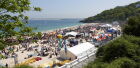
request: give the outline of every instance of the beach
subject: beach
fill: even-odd
[[[21,44],[8,47],[4,50],[3,49],[2,54],[5,55],[6,53],[7,59],[4,59],[0,60],[0,63],[3,65],[8,64],[8,67],[13,67],[15,64],[18,65],[28,64],[35,67],[42,66],[45,64],[47,65],[48,64],[50,65],[54,63],[55,62],[59,62],[57,63],[62,62],[56,58],[60,57],[59,53],[61,50],[65,50],[65,48],[64,44],[67,45],[67,48],[70,48],[77,45],[81,43],[88,42],[89,42],[93,43],[92,39],[97,39],[93,37],[96,35],[94,34],[96,33],[90,33],[91,31],[89,30],[97,28],[97,27],[102,24],[96,23],[89,23],[87,24],[83,24],[70,27],[63,28],[55,30],[44,31],[42,32],[43,34],[41,39],[35,38],[37,37],[33,38],[29,38]],[[80,34],[81,33],[85,34],[84,35],[80,37],[75,38],[59,39],[58,36],[59,34],[60,38],[62,34],[62,36],[66,36],[66,32],[67,33],[73,31],[74,31]],[[30,43],[30,41],[31,39],[38,40],[38,42]],[[103,34],[107,32],[103,32],[98,30],[96,34],[100,34],[100,33]],[[9,53],[8,49],[12,49],[14,51],[11,53]],[[64,41],[66,41],[69,43],[64,43]],[[16,56],[16,58],[11,57],[13,56]],[[73,42],[70,41],[77,41],[75,42],[71,43]],[[39,60],[34,60],[36,59],[41,59]],[[60,46],[61,43],[61,48]],[[101,35],[97,35],[99,36]],[[61,40],[63,41],[60,41]]]
[[[78,28],[80,26],[80,27],[83,27],[84,26],[92,25],[92,24],[98,24],[98,23],[82,24],[82,25],[76,25],[76,26],[72,26],[72,27],[65,27],[66,28],[56,29],[56,30],[47,30],[47,31],[42,31],[42,33],[52,33],[52,32],[60,31],[60,30],[63,31],[64,29],[68,29],[69,31],[70,29],[75,29]],[[34,52],[32,51],[31,52],[28,52],[28,51],[24,51],[24,53],[21,53],[23,49],[24,50],[24,48],[20,49],[21,51],[18,51],[18,52],[14,52],[17,53],[19,57],[18,57],[18,63],[22,63],[23,61],[26,61],[27,59],[23,59],[28,56],[26,55],[33,54]],[[11,67],[15,65],[14,58],[3,59],[3,60],[0,60],[0,63],[2,63],[3,65],[7,63],[7,64],[10,64],[9,67]],[[32,44],[29,44],[29,46],[32,46],[32,47],[36,45],[42,46],[42,44],[41,43],[32,43]],[[57,58],[56,57],[53,57],[52,59],[47,59],[42,57],[43,59],[42,60],[51,61]],[[33,66],[36,65],[36,66],[39,66],[40,65],[43,64],[43,62],[41,61],[41,63],[39,62],[39,63],[30,64],[33,65]],[[15,47],[20,47],[20,46],[23,46],[20,44],[19,45],[14,45]],[[37,48],[37,49],[40,49],[40,47]],[[42,41],[41,40],[39,42],[42,42],[43,40]],[[46,63],[45,61],[44,63]],[[20,56],[22,56],[20,57]],[[23,58],[24,57],[24,58]]]
[[[81,27],[84,26],[96,24],[100,24],[98,23],[85,23],[87,24],[82,24],[73,26],[67,27],[56,29],[51,30],[41,31],[41,33],[49,33],[61,30],[68,29],[75,29],[79,27],[80,25]]]

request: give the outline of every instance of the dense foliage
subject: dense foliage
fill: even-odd
[[[140,16],[135,16],[133,17],[132,17],[128,20],[128,24],[124,27],[124,31],[122,31],[126,34],[131,35],[140,36]]]
[[[23,36],[28,35],[32,35],[32,29],[34,29],[25,25],[28,24],[28,16],[25,16],[24,13],[31,10],[36,11],[40,11],[41,9],[37,7],[31,7],[30,4],[30,0],[0,0],[0,49],[2,49],[7,45],[12,45],[17,43],[13,43],[9,42],[9,40],[12,41],[9,39],[13,39],[16,38],[17,39]]]
[[[129,17],[139,15],[140,13],[140,2],[135,2],[137,3],[133,3],[129,5],[123,6],[119,6],[113,9],[103,11],[102,13],[96,15],[85,19],[80,22],[83,22],[87,23],[94,22],[105,22],[120,21],[126,21]]]
[[[137,66],[137,64],[132,60],[125,57],[123,58],[119,58],[110,63],[105,63],[99,60],[99,59],[95,61],[97,62],[92,62],[88,64],[85,68],[136,68]]]
[[[119,38],[113,41],[112,41],[104,46],[98,49],[97,54],[96,52],[96,57],[97,57],[95,61],[94,62],[90,62],[87,66],[84,67],[87,68],[140,68],[140,39],[139,34],[140,34],[139,30],[140,24],[140,16],[134,16],[129,19],[127,24],[125,25],[123,29],[124,35],[123,35]]]
[[[127,40],[121,38],[119,39],[118,39],[110,43],[106,46],[105,53],[103,56],[103,60],[108,62],[111,61],[112,61],[118,58],[123,57],[130,57],[130,58],[134,56],[135,56],[136,52],[137,45],[134,44],[127,41]]]

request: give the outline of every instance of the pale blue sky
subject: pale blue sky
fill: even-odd
[[[31,0],[32,6],[37,6],[42,8],[43,10],[40,12],[32,12],[32,11],[25,14],[27,15],[31,18],[84,18],[95,15],[103,11],[104,10],[116,7],[116,6],[120,6],[127,5],[134,2],[140,1],[140,0]]]

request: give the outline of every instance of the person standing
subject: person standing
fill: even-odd
[[[6,63],[5,67],[8,68],[8,64]]]
[[[14,54],[14,61],[15,65],[18,64],[18,56],[15,52]]]

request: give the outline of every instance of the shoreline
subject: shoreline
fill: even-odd
[[[79,26],[83,27],[84,26],[91,25],[95,24],[93,25],[98,24],[100,23],[86,23],[84,24],[83,24],[71,26],[61,28],[49,30],[41,31],[41,33],[49,33],[61,30],[67,29],[78,28]]]

